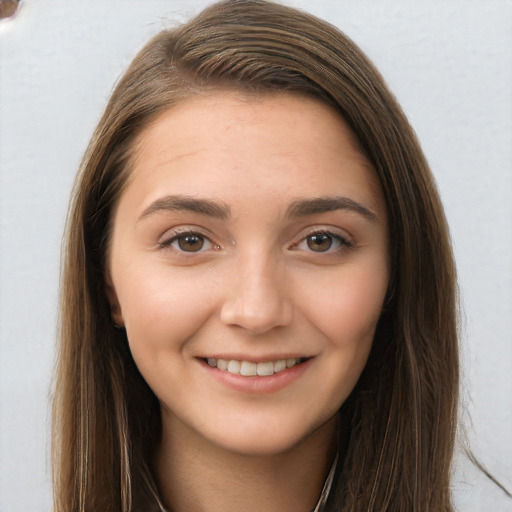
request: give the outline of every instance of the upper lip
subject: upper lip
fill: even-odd
[[[234,353],[226,354],[219,354],[215,353],[212,354],[197,356],[198,359],[219,359],[228,360],[248,361],[256,363],[270,361],[285,360],[294,358],[297,359],[308,359],[315,356],[310,355],[294,353],[272,354],[268,354],[260,356],[251,355],[245,354]]]

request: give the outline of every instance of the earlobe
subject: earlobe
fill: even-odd
[[[107,272],[105,278],[105,291],[110,307],[111,317],[113,325],[117,328],[121,328],[124,327],[124,321],[121,309],[113,283],[109,272]]]

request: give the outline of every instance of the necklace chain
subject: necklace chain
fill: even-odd
[[[327,476],[324,482],[324,484],[318,500],[315,507],[312,512],[322,512],[330,493],[335,474],[339,456],[337,451],[335,458]],[[165,512],[165,510],[161,504],[160,505],[162,512]]]
[[[327,476],[325,481],[318,501],[315,507],[312,512],[322,512],[323,509],[329,496],[334,478],[335,473],[338,460],[338,452],[337,450],[335,458]]]

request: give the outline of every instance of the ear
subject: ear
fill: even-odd
[[[110,271],[107,270],[105,278],[105,290],[110,307],[111,318],[114,325],[119,328],[124,327],[124,320],[122,314],[121,308],[118,300],[116,291],[111,278]]]

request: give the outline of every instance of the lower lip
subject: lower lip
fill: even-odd
[[[267,394],[274,393],[288,386],[298,379],[312,364],[313,358],[311,358],[293,367],[274,374],[270,376],[244,376],[236,374],[232,374],[227,371],[218,369],[209,365],[205,361],[200,360],[201,365],[208,374],[223,385],[234,390],[241,392],[255,394]]]

